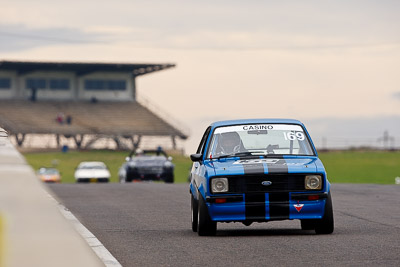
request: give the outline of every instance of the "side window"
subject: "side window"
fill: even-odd
[[[38,89],[45,89],[47,87],[46,83],[46,79],[42,78],[29,78],[27,79],[26,80],[26,88],[29,89],[35,88]]]
[[[49,84],[50,89],[55,90],[69,90],[70,88],[70,80],[66,79],[62,79],[54,78],[55,79],[50,79]]]
[[[205,142],[206,144],[207,139],[211,129],[211,126],[207,128],[202,138],[199,146],[196,153],[199,154],[203,154],[204,152]]]
[[[11,79],[9,78],[0,78],[0,90],[5,89],[11,89]]]

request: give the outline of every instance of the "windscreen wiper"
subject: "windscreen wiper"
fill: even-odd
[[[283,156],[283,154],[279,154],[272,153],[263,155],[261,155],[265,158],[282,158]]]
[[[241,152],[228,154],[219,156],[220,157],[213,158],[215,159],[219,159],[231,157],[249,156],[253,155],[252,154],[252,152],[248,152],[249,151],[245,152]]]

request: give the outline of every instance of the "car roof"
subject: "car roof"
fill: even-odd
[[[264,123],[268,124],[272,123],[289,124],[294,124],[303,125],[300,121],[292,119],[270,119],[264,118],[266,119],[248,119],[232,120],[218,121],[211,124],[210,126],[214,128],[214,127],[225,126],[234,125],[247,124],[251,124]]]

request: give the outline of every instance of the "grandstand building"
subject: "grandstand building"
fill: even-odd
[[[164,112],[153,108],[148,101],[138,99],[135,79],[139,76],[174,67],[174,64],[127,64],[93,63],[38,62],[0,61],[0,125],[15,137],[16,143],[22,147],[28,136],[52,136],[57,146],[73,143],[77,148],[91,148],[101,139],[111,139],[117,148],[138,148],[145,137],[161,137],[168,138],[173,149],[177,149],[177,140],[185,140],[188,136],[188,131]]]

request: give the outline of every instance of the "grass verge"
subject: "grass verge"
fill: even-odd
[[[400,177],[400,151],[393,152],[381,151],[339,151],[337,152],[329,152],[319,153],[319,157],[323,162],[327,172],[329,180],[334,183],[361,183],[384,184],[395,184],[395,177]]]

